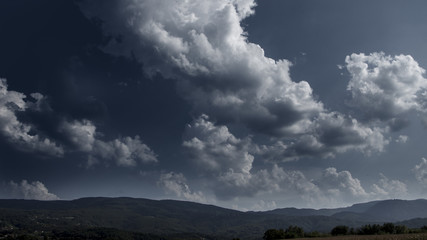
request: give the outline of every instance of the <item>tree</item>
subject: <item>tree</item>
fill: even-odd
[[[269,240],[284,239],[285,237],[285,231],[282,229],[276,230],[278,229],[268,229],[264,234],[263,239],[265,240]]]
[[[367,224],[369,225],[365,225],[358,229],[358,234],[361,235],[375,235],[380,233],[381,231],[381,226],[377,224],[372,224],[374,225]]]
[[[381,230],[385,233],[392,234],[394,234],[396,229],[395,230],[395,225],[392,223],[384,223],[382,227],[381,226]]]
[[[300,238],[304,237],[304,233],[303,229],[297,226],[292,226],[292,225],[288,227],[285,232],[285,238]]]
[[[347,235],[349,231],[349,227],[348,226],[340,225],[335,227],[331,230],[331,235],[335,236],[342,235]]]
[[[396,226],[395,227],[395,233],[398,234],[404,234],[408,232],[408,228],[406,226],[402,225],[398,225]]]

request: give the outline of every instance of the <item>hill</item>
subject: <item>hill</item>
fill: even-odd
[[[46,231],[53,229],[67,231],[71,229],[106,228],[149,234],[166,238],[174,239],[178,236],[189,239],[191,235],[196,238],[202,237],[208,239],[230,239],[237,237],[244,239],[259,239],[268,228],[286,228],[291,225],[301,226],[306,231],[315,231],[328,232],[337,225],[347,225],[353,227],[357,227],[365,224],[404,221],[413,225],[427,225],[427,200],[416,200],[412,201],[394,200],[380,201],[358,204],[346,208],[328,209],[304,209],[288,208],[262,212],[244,212],[222,208],[215,206],[183,201],[138,199],[132,198],[83,198],[70,201],[4,200],[0,200],[0,227],[4,230],[12,227],[20,229],[29,229],[33,231]],[[419,220],[407,221],[415,218]]]

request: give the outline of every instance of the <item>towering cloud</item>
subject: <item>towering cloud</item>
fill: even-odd
[[[152,74],[158,72],[167,77],[175,79],[182,96],[193,106],[194,112],[198,115],[205,114],[215,121],[225,125],[236,124],[243,126],[252,134],[261,134],[276,138],[274,142],[267,145],[265,149],[271,149],[279,140],[283,146],[276,149],[284,154],[270,154],[269,159],[276,155],[275,160],[296,159],[302,156],[332,156],[336,153],[352,149],[358,149],[366,152],[381,151],[388,142],[382,135],[382,129],[365,126],[353,118],[326,110],[321,102],[316,99],[310,86],[306,81],[295,82],[290,78],[289,69],[292,64],[286,60],[274,60],[265,56],[263,50],[259,45],[248,42],[246,34],[240,24],[243,19],[253,13],[252,8],[256,3],[250,0],[234,1],[230,0],[208,1],[191,1],[143,0],[134,1],[127,0],[99,4],[93,1],[87,1],[81,5],[87,16],[101,18],[106,32],[113,37],[105,51],[114,54],[136,57],[143,63],[145,71]]]
[[[178,85],[183,94],[196,110],[207,114],[217,120],[225,122],[237,122],[245,125],[254,131],[279,135],[306,130],[307,120],[323,111],[323,104],[313,99],[312,90],[306,81],[294,82],[289,77],[290,63],[286,60],[275,60],[265,57],[263,49],[259,46],[248,42],[239,21],[253,12],[250,7],[255,5],[253,1],[232,1],[228,0],[212,1],[163,1],[146,0],[144,1],[120,1],[114,9],[104,3],[104,8],[95,13],[105,20],[105,27],[114,34],[122,36],[122,44],[112,44],[106,51],[115,52],[120,47],[123,55],[133,53],[141,60],[148,71],[160,71],[163,75],[179,79]],[[120,29],[119,24],[123,25]]]

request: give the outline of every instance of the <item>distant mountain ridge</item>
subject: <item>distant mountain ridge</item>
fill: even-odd
[[[385,221],[394,222],[407,220],[417,218],[427,218],[427,200],[423,199],[411,200],[401,200],[395,199],[393,200],[371,201],[371,202],[355,204],[349,207],[330,209],[307,209],[285,208],[268,211],[266,213],[290,216],[329,216],[346,219],[351,218],[357,218],[370,221]]]
[[[411,227],[420,227],[427,224],[427,200],[423,199],[415,200],[390,200],[378,201],[356,204],[349,207],[332,209],[307,209],[285,208],[261,212],[244,212],[203,204],[183,201],[169,200],[158,200],[127,198],[84,198],[70,201],[0,200],[0,224],[31,229],[39,231],[46,229],[65,229],[75,227],[102,227],[153,234],[160,236],[191,233],[205,236],[212,236],[212,239],[229,239],[236,237],[243,239],[259,239],[268,228],[286,228],[291,225],[301,226],[306,231],[313,231],[328,232],[337,225],[346,225],[352,227],[358,227],[366,224],[390,222],[400,222]]]

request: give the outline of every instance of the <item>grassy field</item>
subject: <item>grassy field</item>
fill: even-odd
[[[347,240],[427,240],[427,233],[416,233],[412,234],[408,234],[390,235],[361,235],[341,236],[330,237],[320,238],[300,238],[300,240],[342,240],[340,239]]]

